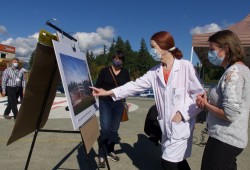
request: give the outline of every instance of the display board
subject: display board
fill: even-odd
[[[70,114],[74,129],[76,130],[95,114],[97,110],[96,100],[92,93],[90,86],[92,86],[92,82],[86,58],[84,54],[78,50],[73,49],[71,44],[66,44],[60,43],[56,41],[53,41],[53,45],[55,52],[58,65],[66,97],[68,102]]]

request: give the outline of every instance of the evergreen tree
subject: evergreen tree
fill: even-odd
[[[138,56],[137,60],[138,62],[138,68],[140,72],[140,76],[144,74],[152,67],[155,63],[151,57],[147,49],[145,39],[144,41],[143,37],[140,43],[140,47]]]
[[[116,46],[115,47],[116,51],[120,51],[124,52],[125,46],[123,41],[121,37],[119,36],[117,37]]]
[[[115,47],[116,43],[114,39],[113,40],[109,49],[109,52],[115,52]]]
[[[104,45],[103,50],[103,54],[107,54],[107,49],[106,45]]]

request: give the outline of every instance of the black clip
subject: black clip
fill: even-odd
[[[67,33],[63,31],[63,30],[51,23],[52,22],[47,21],[46,23],[49,27],[50,26],[61,33],[61,34],[65,36],[71,40],[72,40],[76,42],[78,41],[73,37]]]

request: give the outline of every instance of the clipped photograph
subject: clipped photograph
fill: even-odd
[[[66,97],[69,105],[69,109],[71,116],[74,128],[77,129],[93,115],[94,115],[97,109],[95,97],[92,95],[92,91],[90,87],[92,85],[92,81],[89,72],[89,70],[85,55],[79,51],[74,51],[71,46],[53,41],[54,48],[56,53],[56,56],[60,73],[61,74],[62,82]]]

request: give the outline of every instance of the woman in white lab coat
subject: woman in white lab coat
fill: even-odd
[[[108,95],[112,96],[115,101],[132,95],[150,88],[152,88],[154,93],[157,109],[159,114],[158,119],[162,132],[162,138],[161,142],[162,150],[162,165],[163,169],[174,170],[188,170],[190,168],[186,159],[191,156],[192,142],[192,136],[195,123],[195,117],[200,111],[195,102],[196,95],[203,93],[203,89],[195,73],[194,67],[189,61],[181,59],[183,57],[182,53],[175,45],[174,40],[170,33],[165,31],[161,31],[154,34],[151,38],[151,55],[156,61],[160,61],[162,62],[151,69],[141,77],[133,81],[131,81],[120,87],[107,91],[93,87],[93,96],[103,96]]]

